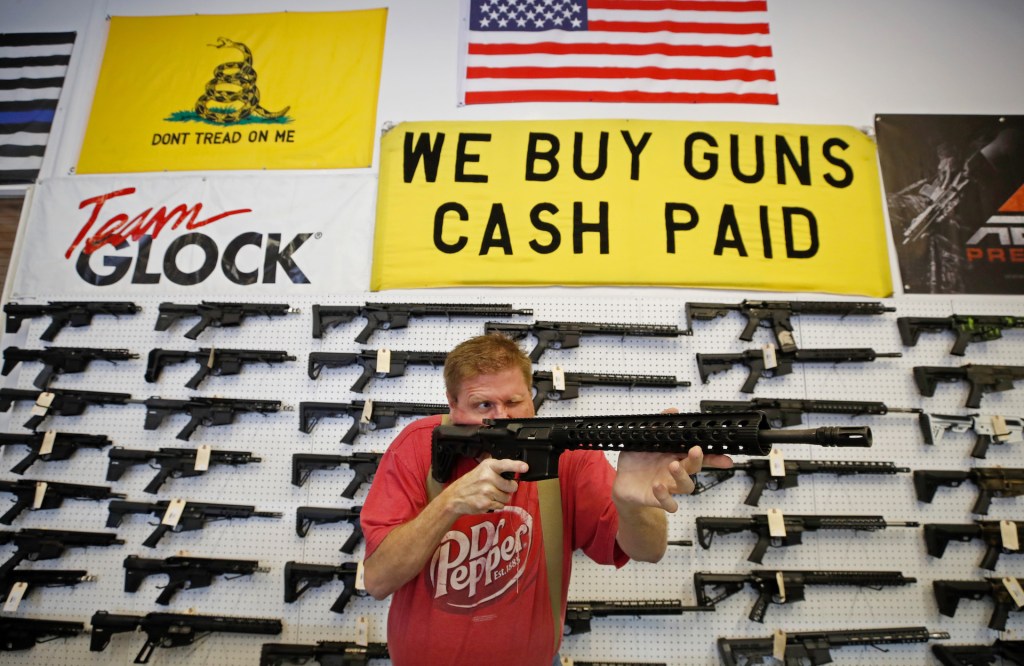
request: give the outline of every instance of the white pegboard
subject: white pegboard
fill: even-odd
[[[347,523],[315,526],[304,540],[295,533],[295,509],[300,506],[360,506],[368,486],[349,501],[339,495],[353,477],[348,467],[315,473],[301,489],[290,484],[292,453],[383,452],[400,428],[362,433],[351,448],[338,442],[351,425],[349,418],[325,419],[308,435],[298,431],[298,411],[241,415],[232,426],[199,429],[188,443],[175,439],[186,418],[172,415],[157,431],[143,430],[144,406],[89,407],[81,417],[51,417],[43,428],[107,435],[126,448],[193,447],[250,451],[263,462],[239,467],[215,467],[201,477],[169,480],[155,497],[141,491],[156,471],[135,466],[119,482],[106,483],[107,452],[81,451],[69,462],[35,463],[24,477],[111,486],[134,501],[176,498],[247,505],[284,514],[280,520],[257,519],[211,523],[203,531],[166,535],[155,550],[140,545],[152,529],[153,517],[129,515],[117,531],[125,546],[71,551],[59,560],[25,564],[27,568],[84,568],[98,578],[77,588],[40,589],[24,602],[17,615],[87,621],[94,611],[141,613],[165,610],[154,603],[162,578],[149,578],[135,595],[123,592],[124,556],[165,557],[184,550],[198,556],[255,559],[271,571],[238,580],[216,579],[210,588],[178,592],[169,611],[282,618],[285,632],[277,637],[216,635],[193,646],[157,652],[158,663],[256,664],[260,643],[356,639],[356,618],[368,617],[371,641],[386,641],[387,601],[354,597],[343,615],[328,611],[342,589],[340,580],[306,592],[295,605],[283,602],[283,568],[288,560],[335,565],[362,557],[362,544],[351,557],[337,551],[353,530]],[[975,488],[940,489],[931,505],[916,501],[910,476],[802,476],[798,488],[763,494],[759,508],[743,505],[751,481],[742,473],[704,494],[680,499],[680,511],[669,517],[670,538],[694,540],[693,547],[672,547],[659,565],[631,563],[617,573],[576,555],[569,599],[677,599],[693,604],[693,572],[737,573],[754,568],[899,570],[918,579],[916,586],[876,591],[834,587],[809,587],[804,603],[770,607],[764,626],[746,619],[755,594],[749,589],[723,602],[718,610],[673,617],[595,618],[591,632],[565,638],[562,653],[579,660],[644,660],[680,664],[714,664],[716,637],[766,637],[776,626],[791,631],[919,625],[952,633],[954,643],[989,643],[998,635],[986,627],[992,603],[964,601],[953,619],[939,616],[930,587],[934,579],[972,579],[992,574],[977,567],[983,544],[951,544],[942,560],[927,557],[920,528],[896,528],[870,533],[820,531],[806,534],[803,545],[769,550],[761,566],[745,561],[755,542],[751,533],[718,537],[709,551],[696,545],[695,516],[747,516],[773,507],[792,514],[882,515],[891,521],[970,522]],[[197,302],[183,298],[134,299],[144,310],[133,318],[96,317],[90,327],[63,330],[52,345],[127,348],[141,357],[115,366],[95,361],[85,374],[59,377],[55,387],[178,398],[194,394],[183,385],[198,368],[193,361],[165,368],[158,384],[144,381],[145,358],[150,349],[244,348],[286,350],[298,360],[280,365],[246,365],[237,377],[207,377],[195,394],[278,400],[295,409],[301,401],[343,402],[366,399],[434,403],[445,401],[440,367],[411,366],[403,377],[372,380],[363,394],[349,391],[360,368],[325,369],[316,382],[305,374],[309,352],[372,349],[443,351],[483,330],[483,318],[417,317],[404,329],[377,332],[362,346],[352,340],[365,323],[361,318],[311,338],[311,305],[386,301],[505,303],[534,310],[534,319],[684,325],[685,301],[737,302],[743,297],[696,291],[651,298],[639,289],[610,296],[554,295],[538,290],[504,290],[468,297],[438,290],[403,298],[360,293],[250,300],[288,303],[301,312],[272,320],[253,316],[239,328],[209,329],[192,342],[183,336],[194,320],[180,322],[164,333],[153,330],[160,301]],[[674,389],[583,387],[577,400],[546,401],[540,416],[652,413],[670,407],[696,412],[701,399],[744,400],[754,396],[876,401],[943,414],[965,414],[966,384],[940,384],[933,398],[919,396],[911,375],[914,365],[1022,364],[1024,331],[1008,331],[1003,340],[970,345],[966,360],[948,355],[952,334],[923,334],[916,347],[902,347],[896,327],[897,316],[945,316],[953,313],[1024,314],[1020,299],[951,299],[901,297],[885,301],[897,311],[868,317],[794,316],[795,337],[801,348],[867,347],[904,356],[861,364],[798,364],[790,376],[761,379],[753,396],[738,392],[747,371],[739,367],[700,383],[694,354],[742,351],[772,341],[770,330],[760,329],[751,343],[737,339],[745,321],[737,314],[693,325],[693,335],[674,338],[585,337],[577,349],[547,350],[535,367],[546,370],[558,365],[568,372],[672,375],[693,385]],[[970,458],[971,436],[949,434],[935,447],[924,445],[915,415],[894,413],[884,416],[804,415],[804,426],[868,425],[875,437],[872,449],[828,449],[806,446],[783,447],[788,459],[885,460],[914,469],[962,469],[973,466],[1024,466],[1020,445],[993,446],[984,462]],[[122,633],[101,653],[88,652],[88,637],[40,645],[30,652],[4,654],[9,663],[66,665],[131,662],[144,639]],[[106,503],[68,501],[60,511],[27,512],[11,526],[105,531]],[[925,646],[891,646],[885,652],[859,648],[833,651],[836,664],[933,664]],[[980,413],[1024,415],[1024,382],[1012,391],[984,396]],[[45,319],[35,319],[3,338],[3,347],[40,348]],[[989,517],[1021,520],[1022,499],[995,499]],[[22,363],[5,380],[4,387],[28,388],[41,366]],[[0,418],[3,432],[19,432],[30,407],[20,402]],[[1001,556],[996,574],[1024,576],[1024,557]],[[0,479],[17,478],[7,471],[26,451],[7,446],[0,457]],[[1013,614],[1003,638],[1019,637],[1022,616]],[[205,300],[239,300],[206,294]],[[39,295],[40,303],[62,295]]]

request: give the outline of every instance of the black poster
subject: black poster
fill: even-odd
[[[924,115],[877,115],[875,125],[885,193],[905,293],[980,294],[1024,294],[1024,116]]]

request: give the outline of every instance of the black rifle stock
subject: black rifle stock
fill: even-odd
[[[197,469],[198,449],[163,447],[156,451],[115,447],[108,452],[110,460],[106,476],[106,481],[118,481],[129,467],[146,464],[158,468],[157,474],[143,490],[148,493],[155,494],[168,478],[194,477],[205,474],[208,469]],[[210,450],[207,465],[230,465],[235,466],[261,462],[261,458],[253,456],[249,451]]]
[[[52,321],[40,336],[41,340],[49,342],[54,340],[56,336],[65,326],[78,327],[90,326],[94,315],[111,315],[118,319],[120,315],[131,315],[139,312],[141,308],[132,302],[122,301],[50,301],[47,305],[8,303],[3,308],[6,315],[6,333],[13,333],[19,331],[23,319],[49,316]]]
[[[77,416],[83,414],[89,404],[102,405],[110,404],[125,405],[131,401],[132,396],[128,394],[90,391],[76,391],[50,388],[42,392],[18,389],[0,388],[0,411],[7,412],[15,401],[31,401],[35,403],[32,416],[25,422],[24,427],[34,430],[51,414],[63,416]]]
[[[730,534],[742,532],[753,532],[757,537],[757,542],[747,559],[752,562],[761,563],[764,555],[769,547],[783,547],[801,544],[803,533],[824,530],[878,531],[890,527],[917,527],[920,523],[907,521],[901,522],[886,521],[882,516],[862,515],[837,515],[831,516],[786,514],[781,517],[785,530],[785,536],[772,536],[770,527],[768,514],[756,514],[740,518],[726,517],[696,517],[696,524],[699,544],[705,549],[710,549],[715,534]]]
[[[974,409],[979,408],[983,396],[988,393],[1012,390],[1014,380],[1024,379],[1024,366],[965,364],[959,367],[929,366],[914,366],[913,371],[914,379],[921,395],[927,397],[933,396],[939,381],[948,382],[967,381],[970,387],[965,406]]]
[[[352,642],[326,641],[319,641],[315,644],[297,644],[264,643],[261,650],[260,666],[282,666],[286,664],[303,664],[314,661],[321,666],[365,666],[370,660],[389,659],[387,643],[370,643],[363,645]]]
[[[464,304],[382,303],[366,302],[363,306],[313,306],[313,338],[321,338],[325,330],[353,320],[357,317],[366,318],[366,326],[355,336],[355,342],[362,344],[367,342],[374,331],[406,328],[411,317],[437,316],[450,318],[454,316],[469,317],[509,317],[519,315],[532,315],[533,311],[529,309],[514,309],[510,304],[486,304],[482,305]]]
[[[648,388],[671,389],[691,386],[690,382],[678,380],[675,376],[659,375],[598,373],[563,373],[562,377],[564,386],[556,389],[555,373],[547,371],[534,371],[532,378],[532,384],[535,391],[533,399],[534,409],[537,412],[547,399],[558,401],[579,398],[579,389],[583,386],[621,386],[629,388]]]
[[[320,470],[332,470],[343,464],[348,464],[354,473],[353,479],[340,495],[345,498],[352,499],[363,483],[371,482],[383,454],[375,453],[356,452],[350,455],[315,454],[293,453],[292,468],[292,484],[301,487],[306,482],[313,471]]]
[[[34,618],[14,617],[6,615],[0,617],[0,651],[18,651],[29,650],[37,644],[57,639],[76,637],[85,631],[85,625],[81,622],[50,620]]]
[[[872,647],[888,644],[901,644],[924,643],[934,639],[949,639],[949,632],[931,632],[925,627],[890,628],[799,632],[787,633],[785,637],[785,664],[800,664],[805,660],[814,666],[832,663],[831,649],[857,646]],[[771,658],[774,653],[775,635],[762,638],[719,638],[717,642],[721,663],[725,666],[739,666],[743,664],[763,663],[762,659]]]
[[[81,448],[100,449],[112,445],[111,440],[104,435],[94,435],[58,432],[50,433],[34,432],[25,434],[9,433],[0,433],[0,446],[23,446],[29,449],[28,455],[13,466],[10,471],[17,474],[22,474],[39,459],[45,462],[68,460]]]
[[[342,418],[349,417],[353,419],[352,425],[341,438],[341,443],[352,444],[362,431],[395,428],[400,416],[426,416],[446,413],[450,410],[447,404],[392,402],[365,400],[346,403],[326,402],[300,402],[299,409],[300,431],[310,434],[322,418]]]
[[[299,506],[296,512],[296,532],[300,538],[304,538],[308,533],[311,526],[343,522],[350,522],[353,526],[353,532],[339,550],[347,554],[352,554],[364,536],[360,520],[361,506],[355,506],[348,508]]]
[[[333,368],[359,364],[362,368],[362,373],[349,389],[354,392],[361,393],[372,378],[391,378],[405,375],[408,365],[427,365],[432,367],[443,366],[448,352],[404,351],[390,351],[387,359],[388,367],[379,367],[384,358],[379,350],[364,350],[355,353],[311,352],[308,359],[308,376],[314,380],[318,378],[322,369],[326,367]]]
[[[0,544],[13,543],[16,549],[13,556],[0,566],[0,579],[4,579],[16,567],[25,560],[33,561],[59,559],[68,548],[109,547],[115,545],[123,545],[124,541],[117,538],[116,533],[24,528],[16,532],[0,533]]]
[[[975,539],[981,539],[986,545],[986,551],[978,566],[990,570],[995,570],[1000,554],[1022,552],[1018,550],[1005,547],[1003,539],[1003,528],[1000,521],[988,520],[976,520],[972,523],[964,524],[930,523],[923,526],[924,537],[928,554],[937,558],[942,557],[950,541],[968,542]],[[1015,530],[1019,545],[1024,539],[1024,521],[1008,521],[1007,529]]]
[[[864,415],[885,415],[889,413],[919,413],[923,411],[918,408],[900,408],[890,407],[881,402],[806,399],[754,398],[746,401],[702,400],[699,404],[701,412],[717,414],[741,411],[763,411],[773,427],[788,427],[802,424],[802,413],[823,413],[847,415],[853,417]]]
[[[15,496],[14,505],[0,517],[0,523],[9,525],[26,509],[42,511],[60,509],[65,499],[99,501],[116,498],[125,498],[124,494],[111,492],[111,487],[25,479],[19,479],[15,481],[0,480],[0,493],[9,493]]]
[[[925,443],[933,445],[942,440],[946,432],[962,433],[972,429],[976,435],[974,446],[970,455],[975,458],[984,459],[991,444],[1001,445],[1009,443],[1024,442],[1024,419],[1017,417],[986,415],[968,415],[964,416],[922,413],[919,416],[919,424]]]
[[[44,367],[32,384],[43,391],[61,374],[72,374],[83,373],[93,360],[100,360],[115,364],[119,361],[129,360],[138,358],[137,354],[132,353],[125,349],[108,349],[73,347],[49,347],[39,350],[21,349],[17,347],[9,347],[3,350],[4,363],[0,375],[6,376],[21,362],[41,362]]]
[[[189,399],[164,399],[157,396],[139,401],[146,406],[144,430],[156,430],[173,411],[189,414],[190,420],[175,437],[181,440],[188,440],[199,426],[211,427],[224,426],[234,423],[237,414],[255,412],[265,416],[269,413],[276,413],[282,409],[282,402],[274,400],[260,400],[194,396]]]
[[[168,605],[176,593],[181,590],[209,587],[216,576],[230,576],[234,578],[268,572],[268,568],[260,566],[258,561],[252,560],[205,558],[189,556],[174,556],[162,559],[143,558],[130,554],[124,561],[125,577],[124,592],[136,593],[145,579],[150,576],[165,575],[169,578],[156,600],[157,604]]]
[[[532,334],[537,340],[537,344],[527,355],[535,364],[547,349],[566,349],[578,347],[582,336],[600,335],[624,337],[677,337],[681,334],[677,326],[670,325],[632,324],[550,321],[536,321],[527,324],[496,322],[485,322],[485,334],[499,333],[515,340],[522,340]]]
[[[1024,666],[1024,641],[996,639],[991,645],[932,645],[932,652],[943,666],[989,666],[995,663],[997,659],[1002,659],[1004,663],[1014,664],[1018,666]]]
[[[165,302],[159,305],[159,314],[155,327],[156,331],[167,331],[178,319],[199,317],[199,322],[185,334],[186,338],[194,340],[209,326],[219,327],[238,327],[249,316],[281,317],[298,311],[291,308],[289,304],[268,303],[209,302],[203,301],[198,304],[178,304]]]
[[[977,467],[967,470],[914,470],[913,478],[917,500],[928,503],[932,501],[938,486],[958,487],[965,481],[970,481],[978,487],[978,496],[972,508],[972,513],[983,515],[987,514],[993,497],[1016,497],[1024,494],[1024,468],[1008,468],[994,467],[988,468]]]
[[[865,427],[831,427],[803,430],[772,430],[762,412],[748,412],[715,417],[703,414],[670,414],[512,419],[488,420],[482,425],[442,425],[435,428],[432,437],[432,474],[441,483],[448,482],[460,457],[475,458],[485,452],[496,458],[521,460],[528,464],[529,470],[517,478],[528,481],[557,477],[559,456],[566,450],[583,449],[596,450],[685,453],[691,448],[700,445],[705,453],[768,455],[773,444],[800,443],[824,446],[871,446],[871,430]]]
[[[112,500],[108,506],[107,527],[118,527],[126,514],[149,514],[161,519],[155,530],[142,544],[147,547],[154,548],[163,536],[169,532],[178,532],[202,530],[208,522],[234,519],[263,518],[281,518],[283,514],[278,512],[258,511],[251,505],[220,504],[185,501],[176,524],[163,522],[171,505],[171,500],[163,500],[152,503]]]
[[[680,615],[685,611],[714,611],[713,607],[690,606],[685,608],[680,600],[630,600],[626,601],[569,601],[566,606],[564,630],[565,635],[591,632],[591,620],[595,617],[615,616]]]
[[[993,613],[988,624],[988,628],[1000,631],[1005,630],[1007,619],[1010,612],[1019,612],[1020,610],[1001,578],[984,578],[980,580],[961,581],[957,580],[933,580],[933,590],[939,611],[943,616],[954,617],[961,599],[978,600],[990,597],[994,604]],[[1015,579],[1018,585],[1022,583],[1024,579]]]
[[[257,363],[264,363],[269,366],[297,360],[295,356],[289,355],[286,351],[274,350],[252,350],[209,348],[201,348],[195,351],[182,351],[156,348],[151,350],[148,356],[145,378],[147,382],[156,382],[164,367],[194,359],[199,365],[199,370],[185,384],[186,388],[197,389],[200,383],[209,375],[220,376],[239,375],[244,364]]]
[[[320,587],[336,579],[342,581],[343,589],[341,594],[330,608],[331,612],[342,613],[353,595],[366,596],[366,591],[357,588],[358,562],[345,562],[338,566],[313,564],[290,561],[285,564],[285,583],[284,602],[293,603],[306,591],[311,588]]]
[[[921,332],[936,332],[951,331],[955,333],[955,341],[950,351],[951,355],[964,356],[968,345],[972,343],[990,341],[1002,338],[1002,330],[1008,328],[1024,328],[1024,317],[977,315],[953,315],[946,317],[898,317],[897,323],[903,346],[916,346]]]
[[[880,315],[886,312],[893,312],[896,308],[884,306],[877,302],[861,302],[781,301],[745,300],[735,304],[719,303],[687,303],[685,307],[686,326],[685,335],[693,335],[693,320],[708,321],[725,316],[731,311],[737,311],[747,318],[746,324],[738,339],[752,342],[754,333],[762,323],[772,328],[777,346],[786,351],[795,351],[797,346],[793,337],[792,315],[831,315],[844,316]]]
[[[699,374],[703,384],[707,383],[710,375],[728,370],[733,366],[739,364],[747,365],[749,373],[740,391],[744,393],[752,393],[759,379],[763,377],[774,377],[792,374],[794,363],[825,363],[872,362],[879,358],[900,358],[902,353],[879,353],[870,348],[831,348],[827,349],[798,349],[790,352],[780,349],[775,352],[775,367],[767,367],[765,349],[752,349],[735,353],[710,354],[696,353]]]

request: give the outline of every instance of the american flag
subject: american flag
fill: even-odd
[[[464,18],[465,63],[461,94],[464,104],[523,102],[594,102],[778,104],[765,0],[470,0],[469,15]]]
[[[67,69],[75,37],[75,32],[54,33],[0,33],[0,185],[34,183],[41,166],[45,148]]]

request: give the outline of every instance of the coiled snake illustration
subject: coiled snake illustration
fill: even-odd
[[[204,94],[198,98],[194,109],[196,114],[207,120],[223,124],[234,123],[253,115],[268,119],[274,119],[282,116],[289,110],[290,106],[276,112],[271,112],[260,106],[260,94],[256,84],[257,75],[252,65],[252,53],[246,45],[220,36],[215,44],[209,45],[217,48],[232,47],[242,52],[244,59],[240,61],[229,61],[217,66],[214,70],[214,77],[206,84]],[[209,103],[230,104],[229,108],[213,109],[209,108]]]

